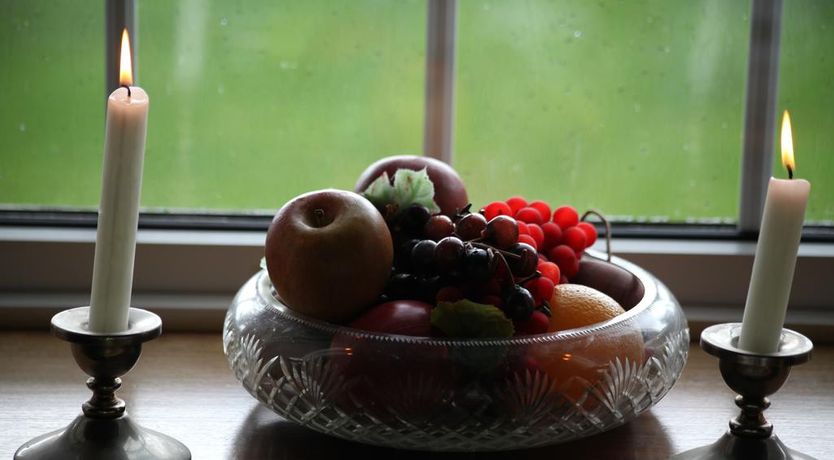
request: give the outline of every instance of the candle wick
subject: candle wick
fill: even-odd
[[[128,97],[129,99],[131,96],[131,90],[129,86],[127,85],[122,85],[120,86],[126,88]]]
[[[788,174],[789,179],[793,179],[793,169],[792,167],[788,165],[786,168],[787,168]]]

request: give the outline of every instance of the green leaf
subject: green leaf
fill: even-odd
[[[380,208],[384,208],[386,204],[393,203],[394,201],[394,188],[390,181],[388,174],[384,171],[380,176],[369,185],[362,193],[364,197]]]
[[[427,208],[430,213],[436,213],[441,210],[434,201],[434,186],[427,173],[426,167],[418,171],[406,169],[398,169],[394,176],[394,199],[400,209],[404,209],[413,204],[418,204]]]
[[[419,171],[404,169],[398,169],[394,175],[393,184],[385,171],[362,192],[363,196],[381,209],[390,204],[394,204],[398,210],[403,210],[414,204],[425,206],[431,213],[438,213],[440,209],[434,201],[434,186],[428,176],[425,168]]]
[[[513,336],[514,332],[513,323],[505,316],[501,310],[492,305],[477,303],[464,299],[456,302],[441,302],[432,310],[431,321],[432,325],[449,337],[456,338],[505,338]]]

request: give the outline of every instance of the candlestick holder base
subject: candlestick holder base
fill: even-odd
[[[728,323],[711,326],[701,333],[700,347],[708,353],[719,358],[719,367],[725,383],[739,394],[734,400],[742,413],[729,421],[729,430],[715,443],[678,454],[672,458],[676,460],[738,460],[742,459],[781,460],[813,460],[812,457],[788,448],[773,433],[773,426],[764,417],[763,412],[771,405],[768,396],[778,391],[787,379],[791,366],[802,364],[810,359],[813,344],[807,337],[789,329],[783,329],[778,351],[767,354],[755,354],[737,348],[741,323]]]
[[[52,331],[58,338],[70,342],[73,356],[81,369],[90,376],[86,385],[93,393],[91,399],[82,405],[82,413],[66,428],[37,437],[22,445],[14,455],[15,460],[46,459],[105,459],[146,460],[155,459],[186,460],[192,458],[189,449],[178,441],[166,435],[140,427],[126,414],[124,401],[115,396],[115,392],[121,385],[121,377],[133,368],[141,353],[141,344],[161,335],[161,319],[156,315],[143,309],[129,308],[129,330],[116,333],[93,333],[88,329],[89,307],[80,307],[60,312],[51,319]]]

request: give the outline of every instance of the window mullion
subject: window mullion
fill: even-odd
[[[427,29],[425,100],[424,154],[451,164],[454,120],[454,89],[457,0],[428,0]]]
[[[759,229],[768,180],[771,175],[773,161],[779,73],[779,61],[782,9],[783,0],[753,0],[752,5],[747,79],[744,136],[741,175],[741,192],[739,206],[739,230],[746,233],[756,233]]]
[[[132,50],[131,56],[134,81],[138,81],[138,44],[136,26],[137,22],[135,0],[105,0],[105,79],[106,87],[105,100],[113,90],[119,86],[119,54],[122,29],[127,28]]]

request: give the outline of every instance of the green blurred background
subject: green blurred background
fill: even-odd
[[[454,167],[462,174],[475,206],[514,195],[596,208],[620,219],[681,222],[734,221],[738,213],[741,144],[750,1],[699,0],[505,1],[459,0]],[[150,94],[151,104],[142,199],[145,210],[199,210],[215,212],[271,212],[298,193],[325,187],[349,188],[367,164],[385,155],[422,152],[426,0],[297,1],[145,0],[138,3],[138,83]],[[46,207],[95,209],[99,198],[104,122],[103,5],[65,0],[4,0],[0,10],[0,206]],[[830,51],[834,45],[834,1],[792,0],[784,5],[779,107],[792,110],[799,176],[812,181],[808,220],[829,223],[834,219],[834,130],[834,75]]]

